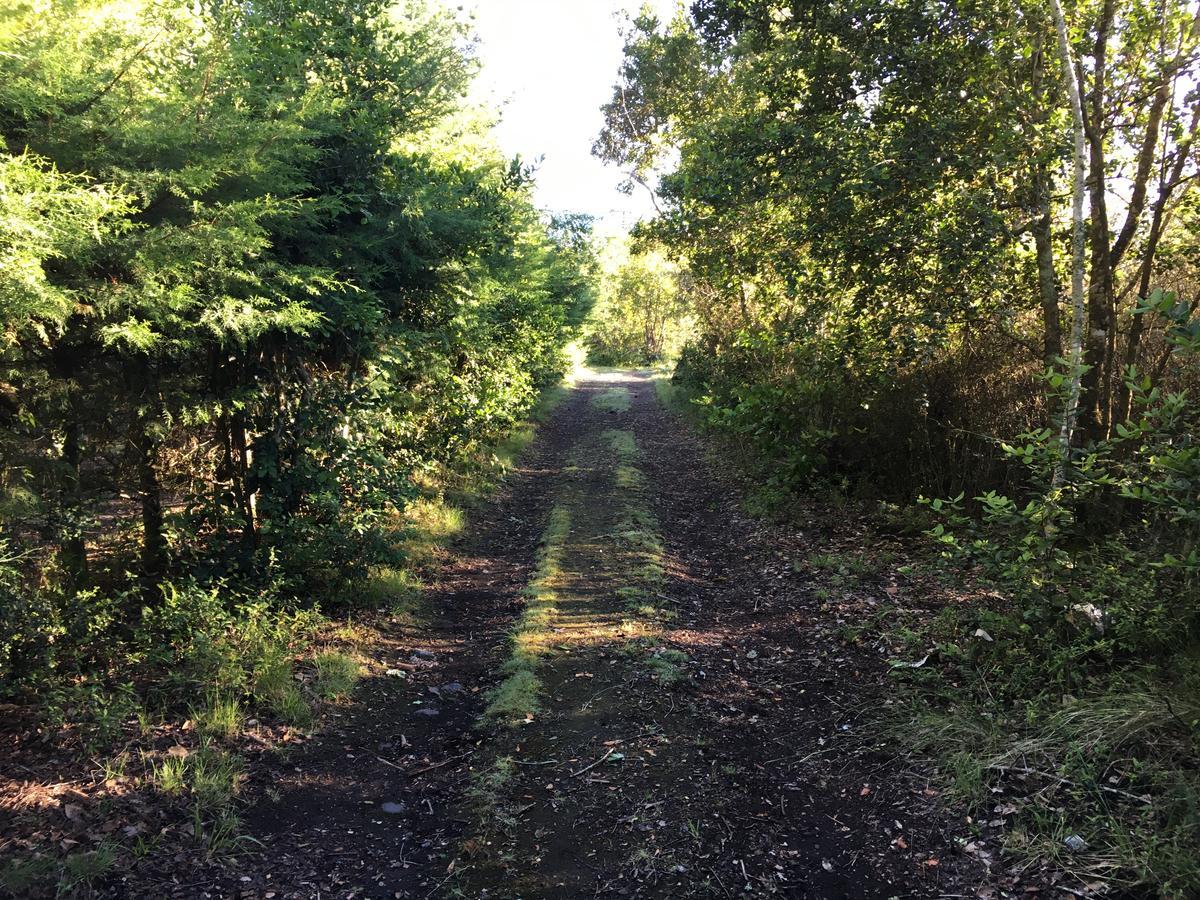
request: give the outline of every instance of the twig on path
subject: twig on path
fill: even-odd
[[[570,774],[570,777],[574,778],[594,768],[607,759],[614,752],[614,748],[609,748],[601,757],[583,768]]]
[[[785,756],[766,761],[764,765],[769,766],[781,762],[788,761],[790,765],[799,765],[815,757],[824,754],[844,749],[839,745],[832,745],[817,750],[807,754],[799,759],[789,760],[789,757]]]
[[[720,886],[726,897],[732,897],[732,895],[713,867],[708,867],[707,870],[716,880]]]
[[[451,757],[441,762],[424,767],[420,769],[415,770],[410,774],[416,775],[428,772],[440,768],[458,760],[462,759],[470,755],[472,751],[471,751]]]
[[[426,896],[426,900],[433,897],[440,889],[444,885],[455,875],[457,870],[453,867],[452,867],[449,873],[435,885],[431,891]],[[471,867],[469,866],[461,871],[469,871]]]

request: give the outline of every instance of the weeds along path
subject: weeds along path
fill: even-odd
[[[396,665],[405,676],[371,678],[337,728],[257,779],[258,800],[247,821],[258,844],[212,896],[477,898],[722,897],[868,898],[966,896],[952,886],[973,876],[954,852],[933,790],[885,752],[866,723],[886,695],[879,661],[828,639],[834,627],[793,563],[796,550],[773,528],[742,514],[736,492],[689,428],[657,402],[654,381],[644,374],[598,373],[581,380],[544,426],[503,494],[474,516],[470,533],[435,585],[433,625],[398,629],[375,650],[377,672]]]

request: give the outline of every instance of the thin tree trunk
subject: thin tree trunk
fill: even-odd
[[[244,420],[239,416],[234,416],[231,422],[231,440],[234,452],[235,467],[233,475],[235,485],[234,490],[243,524],[243,539],[247,547],[252,549],[258,546],[257,510],[256,493],[250,483],[253,464],[253,448]]]
[[[1085,229],[1083,211],[1085,188],[1085,160],[1086,154],[1082,102],[1064,15],[1059,0],[1050,0],[1056,28],[1072,116],[1073,148],[1072,173],[1072,239],[1071,290],[1073,318],[1072,322],[1067,395],[1060,431],[1060,461],[1054,477],[1056,484],[1062,480],[1073,440],[1082,386],[1081,372],[1086,309],[1084,294]]]
[[[1144,253],[1140,268],[1137,300],[1144,301],[1149,294],[1154,259],[1161,233],[1164,205],[1158,202],[1155,207]],[[1145,325],[1144,315],[1133,314],[1123,360],[1123,369],[1127,371],[1136,364]],[[1118,395],[1117,407],[1114,413],[1114,421],[1127,421],[1132,411],[1132,393],[1122,377]]]
[[[1044,166],[1039,166],[1034,178],[1038,216],[1031,227],[1035,242],[1040,297],[1043,313],[1043,362],[1047,369],[1051,369],[1062,354],[1061,318],[1053,249],[1050,188]]]
[[[82,425],[79,418],[77,393],[73,389],[68,402],[69,410],[66,424],[61,458],[65,468],[65,479],[63,505],[67,514],[60,542],[60,559],[72,590],[78,590],[86,584],[88,573],[88,557],[80,520],[81,510],[81,467],[83,451]]]
[[[1085,128],[1089,150],[1090,177],[1087,184],[1090,198],[1091,242],[1090,280],[1087,295],[1087,338],[1083,356],[1081,429],[1087,438],[1100,441],[1106,436],[1104,424],[1110,378],[1113,316],[1113,283],[1110,235],[1107,215],[1104,142],[1104,112],[1107,65],[1107,42],[1114,11],[1114,0],[1104,0],[1094,46],[1094,80],[1090,98],[1091,120]],[[1076,93],[1080,81],[1076,76]]]
[[[1150,226],[1139,267],[1139,277],[1137,291],[1137,301],[1145,301],[1149,294],[1154,262],[1166,219],[1167,206],[1175,187],[1181,180],[1200,118],[1200,105],[1193,110],[1191,123],[1186,138],[1176,147],[1176,158],[1167,176],[1160,180],[1158,192],[1153,208]],[[1145,332],[1145,317],[1136,313],[1132,318],[1122,366],[1126,371],[1136,365],[1141,342]],[[1127,421],[1132,414],[1132,393],[1122,378],[1113,421]]]
[[[134,426],[134,449],[136,454],[143,534],[141,558],[143,602],[154,604],[161,598],[160,589],[167,568],[167,548],[161,486],[158,472],[161,441],[156,432],[159,406],[158,390],[154,374],[148,361],[141,361],[138,366],[141,409],[136,415]]]

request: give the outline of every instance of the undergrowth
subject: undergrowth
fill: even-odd
[[[417,481],[417,494],[393,517],[391,558],[369,567],[364,578],[332,595],[320,608],[300,604],[288,596],[282,576],[251,592],[233,578],[206,584],[196,579],[165,583],[162,604],[145,610],[128,640],[118,646],[123,663],[82,677],[59,678],[50,670],[36,683],[42,719],[69,748],[73,743],[102,764],[105,778],[129,778],[139,789],[157,794],[185,815],[199,855],[219,855],[235,850],[241,840],[238,793],[246,765],[235,749],[248,730],[259,726],[305,730],[316,728],[323,707],[351,696],[363,674],[354,646],[373,639],[372,618],[382,615],[414,625],[424,613],[421,570],[437,560],[445,545],[462,531],[469,511],[508,473],[532,439],[534,430],[566,395],[565,386],[548,389],[528,417],[500,444],[454,466],[431,468]],[[0,865],[0,892],[20,896],[49,892],[71,897],[103,882],[114,870],[154,851],[159,841],[114,839],[87,853],[55,852],[12,858]],[[517,715],[536,705],[536,682],[514,670],[515,678],[493,700],[492,713]],[[148,737],[166,728],[184,742],[169,754],[144,750]],[[532,654],[535,639],[531,631],[522,644]]]
[[[938,582],[937,595],[954,597],[936,615],[890,603],[839,630],[847,643],[883,643],[892,649],[898,697],[885,726],[897,744],[931,760],[954,802],[968,809],[981,839],[997,833],[1008,859],[1023,867],[1050,864],[1082,886],[1105,884],[1169,898],[1200,896],[1200,654],[1191,625],[1195,561],[1167,550],[1165,524],[1146,519],[1119,532],[1097,533],[1095,522],[1105,519],[1100,497],[1116,489],[1119,505],[1150,501],[1185,530],[1191,502],[1176,477],[1194,463],[1193,454],[1169,437],[1172,426],[1148,402],[1144,419],[1112,442],[1079,455],[1065,481],[1055,486],[1056,450],[1049,432],[1026,436],[1006,450],[1028,473],[1027,493],[1018,501],[993,493],[979,498],[973,510],[959,498],[912,507],[885,502],[873,510],[843,498],[839,504],[877,532],[908,537],[912,558],[902,561],[870,549],[815,553],[795,565],[815,576],[814,595],[824,603],[869,586],[886,574]],[[804,493],[764,476],[777,462],[720,440],[718,451],[757,484],[748,506],[758,515],[789,517]],[[661,403],[700,426],[719,428],[688,388],[661,377],[655,383]],[[829,481],[814,479],[809,490],[826,503],[836,500]],[[1162,456],[1138,458],[1142,451],[1119,444],[1162,442]]]

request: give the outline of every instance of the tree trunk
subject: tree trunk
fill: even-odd
[[[1139,267],[1139,277],[1137,289],[1137,301],[1143,301],[1149,296],[1154,262],[1166,219],[1167,205],[1176,186],[1180,183],[1200,118],[1200,105],[1194,109],[1186,138],[1180,142],[1176,149],[1176,158],[1169,172],[1159,183],[1158,195],[1153,206],[1151,222]],[[1136,313],[1132,318],[1123,361],[1124,371],[1136,365],[1142,339],[1145,332],[1145,317]],[[1114,421],[1127,421],[1132,414],[1132,394],[1122,377],[1120,384],[1118,398],[1114,411]]]
[[[77,393],[73,389],[68,402],[69,408],[61,457],[65,472],[63,499],[65,518],[61,532],[60,545],[60,559],[72,592],[86,585],[88,574],[88,561],[85,541],[80,520],[81,512],[81,467],[83,450],[82,425],[79,418]]]
[[[1072,116],[1073,149],[1072,170],[1072,256],[1071,273],[1073,318],[1072,323],[1067,394],[1060,431],[1060,461],[1054,477],[1056,483],[1062,480],[1072,445],[1082,387],[1081,373],[1085,316],[1084,281],[1085,231],[1083,212],[1085,188],[1085,162],[1086,154],[1082,102],[1064,15],[1059,0],[1050,0],[1056,28]]]
[[[235,493],[243,523],[243,540],[248,548],[253,549],[258,546],[257,512],[256,493],[250,483],[250,474],[253,467],[253,451],[247,428],[241,416],[233,417],[231,427],[232,433],[231,438],[237,462],[234,475]]]
[[[158,472],[161,441],[158,435],[160,402],[156,378],[149,361],[139,361],[138,366],[140,410],[135,414],[133,443],[136,456],[143,534],[141,557],[141,586],[144,603],[155,604],[161,599],[161,585],[167,569],[167,548],[161,486]]]
[[[1061,318],[1053,249],[1050,185],[1043,166],[1039,166],[1034,178],[1038,216],[1031,227],[1035,242],[1040,297],[1043,314],[1043,362],[1047,369],[1053,368],[1062,354]]]
[[[1089,154],[1090,242],[1091,246],[1090,275],[1087,296],[1087,336],[1083,359],[1081,429],[1086,438],[1095,441],[1106,437],[1105,424],[1111,363],[1114,291],[1111,258],[1111,242],[1107,215],[1104,138],[1105,96],[1108,37],[1114,11],[1114,0],[1104,0],[1094,46],[1094,81],[1090,97],[1091,121],[1085,125]]]

